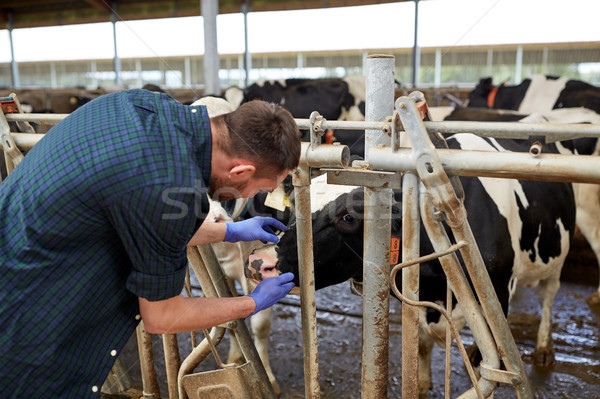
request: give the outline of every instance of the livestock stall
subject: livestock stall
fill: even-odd
[[[294,174],[294,183],[297,189],[297,219],[303,221],[298,227],[303,239],[297,246],[304,255],[301,270],[302,325],[305,366],[305,397],[320,397],[317,352],[316,315],[312,254],[310,204],[308,200],[310,191],[309,167],[324,168],[332,184],[348,184],[364,186],[368,198],[373,201],[368,209],[375,214],[365,218],[365,278],[363,284],[364,307],[363,311],[362,398],[385,397],[387,391],[388,361],[388,301],[391,274],[399,272],[379,265],[389,265],[390,241],[388,230],[392,188],[403,188],[404,204],[414,204],[404,222],[406,231],[415,231],[414,221],[418,222],[419,178],[423,183],[436,208],[442,209],[455,227],[459,243],[435,255],[443,257],[458,249],[468,261],[470,277],[474,284],[476,297],[487,299],[481,302],[483,315],[464,277],[449,274],[448,279],[454,282],[453,290],[460,303],[472,310],[470,326],[491,364],[487,364],[479,380],[473,377],[473,387],[467,395],[484,397],[493,390],[496,382],[513,385],[519,397],[532,397],[520,356],[483,266],[477,259],[478,250],[466,224],[451,181],[445,173],[489,176],[600,183],[600,160],[596,159],[535,153],[486,155],[484,160],[466,152],[458,159],[443,149],[438,149],[430,142],[430,132],[452,133],[466,131],[484,135],[519,137],[526,135],[545,136],[552,139],[571,137],[600,137],[598,126],[555,126],[531,124],[477,124],[425,122],[427,112],[425,98],[419,92],[398,99],[393,108],[393,56],[374,56],[369,58],[367,72],[367,122],[328,122],[314,113],[310,120],[297,120],[298,126],[311,130],[311,142],[303,146],[303,162]],[[403,301],[403,340],[407,340],[403,352],[403,397],[417,397],[416,337],[417,312],[415,306],[420,306],[414,264],[422,260],[414,249],[414,237],[406,236],[401,266],[407,284],[393,290]],[[367,129],[366,148],[367,158],[365,163],[348,167],[348,155],[342,146],[320,145],[320,136],[326,129],[335,127],[347,129]],[[214,285],[213,295],[232,295],[219,285],[223,280],[208,248],[200,248],[196,255],[190,253],[190,260],[201,282],[204,293],[210,295],[210,284]],[[247,359],[256,373],[253,378],[260,386],[256,397],[272,396],[242,323],[232,323],[225,328],[236,329],[236,336],[247,344]],[[5,151],[17,148],[27,150],[34,145],[40,135],[28,133],[10,133],[4,128],[2,144]],[[142,364],[146,370],[145,388],[152,389],[152,369],[147,345],[148,339],[141,328],[138,334]],[[34,121],[49,124],[58,123],[65,115],[36,115],[6,114],[6,122]],[[169,374],[169,397],[182,396],[180,366],[175,359]],[[206,355],[210,349],[210,336],[216,337],[214,332],[208,334],[202,350]],[[499,370],[498,346],[502,348],[501,352],[507,371]],[[402,130],[410,137],[411,149],[400,139]],[[173,337],[165,337],[165,348],[173,347]],[[8,157],[14,167],[19,160],[18,153]],[[242,381],[249,374],[240,371]],[[208,272],[200,267],[206,263]]]

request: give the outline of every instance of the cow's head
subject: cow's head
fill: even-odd
[[[481,79],[479,83],[468,95],[468,106],[471,107],[483,108],[487,107],[487,102],[489,94],[493,87],[492,80],[493,78],[490,77]]]
[[[352,278],[362,281],[364,228],[364,205],[363,188],[358,188],[348,193],[342,194],[312,215],[314,264],[316,289],[340,283]],[[288,230],[281,238],[277,247],[278,269],[282,272],[292,272],[296,276],[294,282],[299,285],[298,274],[299,276],[296,221],[294,220],[290,225]],[[400,208],[395,204],[392,208],[392,233],[397,236],[401,229]]]

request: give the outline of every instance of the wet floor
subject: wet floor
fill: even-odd
[[[576,247],[563,270],[562,283],[553,308],[553,334],[556,363],[548,368],[534,368],[532,361],[540,310],[537,293],[538,289],[523,288],[518,291],[511,304],[509,323],[526,368],[535,396],[539,398],[600,398],[600,308],[590,308],[585,299],[597,289],[598,268],[590,254]],[[317,291],[319,368],[322,398],[360,398],[361,366],[361,299],[351,294],[347,283]],[[281,303],[275,305],[270,342],[271,366],[281,387],[281,399],[304,398],[303,359],[299,297],[289,296]],[[393,297],[391,301],[388,398],[401,398],[401,321],[400,303]],[[451,370],[451,397],[457,397],[471,386],[458,351],[454,345]],[[444,398],[444,371],[445,351],[437,347],[433,351],[432,374],[433,388],[430,392],[430,398]],[[141,384],[136,365],[135,340],[131,340],[123,356],[135,385]],[[160,376],[164,381],[164,361],[161,354],[161,340],[155,339],[155,359]],[[495,398],[516,398],[514,388],[500,385],[495,394]],[[179,334],[181,355],[190,351],[189,335]],[[216,368],[210,354],[198,370],[208,370]],[[227,356],[227,338],[218,346],[222,358]],[[472,343],[472,337],[466,329],[461,334],[466,345]],[[167,397],[165,383],[161,381],[163,397]]]

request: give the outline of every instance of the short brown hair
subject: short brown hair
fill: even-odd
[[[227,128],[229,136],[221,147],[228,155],[247,159],[257,164],[262,170],[258,171],[259,176],[269,173],[278,173],[287,169],[292,170],[298,166],[301,148],[301,135],[298,127],[291,113],[279,105],[259,100],[254,100],[243,104],[233,112],[216,117],[216,123],[224,122]]]

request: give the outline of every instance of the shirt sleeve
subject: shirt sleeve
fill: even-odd
[[[139,297],[152,301],[167,299],[179,294],[183,287],[187,266],[187,244],[204,218],[201,213],[204,209],[204,197],[190,188],[174,188],[157,185],[129,190],[113,199],[107,208],[109,216],[130,259],[132,267],[126,281],[126,288]]]

